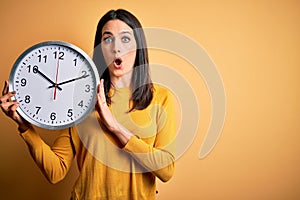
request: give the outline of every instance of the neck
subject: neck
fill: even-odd
[[[110,77],[112,85],[116,88],[120,88],[129,87],[131,83],[131,79],[132,73],[128,73],[128,74],[118,77],[114,76],[111,75]]]

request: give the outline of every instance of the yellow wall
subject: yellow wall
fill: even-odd
[[[293,0],[271,1],[232,0],[224,1],[219,0],[151,1],[121,1],[113,0],[109,1],[93,0],[81,1],[77,0],[27,1],[1,1],[0,6],[0,83],[2,88],[4,80],[8,79],[11,68],[16,58],[29,46],[45,40],[63,40],[77,45],[88,53],[92,50],[95,31],[99,17],[112,8],[124,8],[133,12],[141,21],[144,27],[160,27],[178,31],[192,38],[204,47],[215,63],[223,79],[227,100],[226,107],[227,111],[224,129],[219,141],[211,153],[203,159],[198,158],[199,151],[208,127],[211,112],[210,97],[203,80],[188,70],[183,70],[186,63],[180,58],[158,51],[151,52],[151,61],[171,66],[181,71],[191,84],[196,93],[201,113],[198,132],[191,146],[178,161],[174,177],[167,183],[159,183],[159,200],[168,199],[201,199],[210,200],[247,199],[300,199],[300,145],[300,92],[299,87],[300,61],[299,57],[300,47],[300,1]],[[0,189],[1,199],[28,199],[32,200],[49,199],[67,199],[77,174],[75,166],[64,181],[54,186],[49,184],[32,161],[24,143],[16,131],[16,125],[1,112],[0,117]],[[49,142],[55,135],[44,134]]]

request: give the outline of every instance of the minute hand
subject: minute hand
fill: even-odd
[[[82,76],[68,80],[57,84],[57,86],[67,84],[65,83],[69,83],[80,79],[88,77],[90,75],[84,75]],[[47,87],[50,88],[54,87],[54,85],[53,85],[51,86]]]

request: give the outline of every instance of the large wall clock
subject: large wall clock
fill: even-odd
[[[11,71],[9,82],[10,91],[16,91],[15,99],[19,104],[17,111],[22,117],[31,123],[39,127],[47,129],[63,129],[75,125],[83,120],[94,109],[96,100],[97,86],[99,83],[99,75],[96,67],[94,63],[86,53],[79,48],[69,43],[58,41],[47,41],[35,45],[24,51],[15,62]]]

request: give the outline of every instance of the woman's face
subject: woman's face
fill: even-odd
[[[133,31],[125,22],[115,19],[117,20],[111,20],[106,23],[103,27],[102,32],[101,46],[104,58],[106,63],[108,67],[111,80],[120,78],[125,77],[131,78],[133,68],[136,56],[136,42]]]

